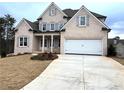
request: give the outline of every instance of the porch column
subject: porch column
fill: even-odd
[[[51,35],[51,52],[53,52],[53,35]]]
[[[44,53],[44,39],[45,41],[44,37],[46,36],[42,35],[42,53]]]

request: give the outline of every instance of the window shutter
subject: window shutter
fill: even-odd
[[[76,19],[77,26],[79,26],[79,16],[77,16]]]
[[[17,37],[17,47],[19,47],[19,45],[20,39],[19,41],[20,37]]]
[[[39,26],[39,30],[42,31],[42,23],[40,23]]]
[[[27,45],[29,48],[30,44],[30,37],[27,37]]]
[[[48,27],[46,27],[46,31],[49,31],[50,29],[50,24],[49,23],[45,25]]]
[[[59,29],[58,25],[59,26],[57,22],[55,25],[55,30],[59,30],[58,27]]]
[[[60,30],[60,23],[58,23],[58,28],[56,29]]]
[[[89,26],[89,15],[87,15],[86,18],[86,25]]]
[[[62,28],[64,24],[62,23],[59,24],[59,29],[61,29]]]
[[[55,16],[57,12],[57,8],[55,8]]]

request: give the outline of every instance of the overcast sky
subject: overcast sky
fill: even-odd
[[[124,39],[124,2],[108,2],[110,3],[102,2],[89,2],[85,1],[87,2],[55,2],[61,9],[70,8],[74,9],[78,9],[83,5],[89,9],[91,11],[107,16],[106,23],[112,30],[109,34],[109,37],[112,38],[116,36],[119,36]],[[23,18],[25,18],[31,21],[36,21],[36,20],[43,12],[51,2],[39,2],[33,3],[35,2],[30,3],[22,2],[24,3],[20,2],[22,3],[17,2],[17,3],[12,2],[8,3],[4,3],[0,2],[0,16],[2,16],[6,14],[10,14],[11,15],[17,20],[16,24],[20,22],[19,21]]]

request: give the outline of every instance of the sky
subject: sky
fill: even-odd
[[[109,34],[109,38],[114,38],[116,36],[120,36],[121,39],[124,39],[124,2],[89,2],[86,0],[85,1],[79,2],[55,2],[62,10],[67,8],[78,9],[83,5],[91,11],[107,16],[106,22],[105,23],[112,29],[110,33]],[[33,22],[33,21],[37,21],[36,20],[43,12],[49,5],[52,2],[0,2],[0,17],[4,16],[5,14],[9,14],[13,16],[16,20],[15,26],[16,25],[17,25],[22,18],[25,18]]]

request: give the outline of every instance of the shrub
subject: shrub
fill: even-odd
[[[22,53],[25,54],[30,54],[32,53],[26,52]]]
[[[22,53],[18,53],[17,55],[24,55]]]
[[[116,47],[111,44],[108,48],[108,56],[116,56]]]
[[[6,51],[5,49],[1,49],[1,58],[3,58],[7,56]]]
[[[53,60],[59,57],[55,54],[51,53],[39,53],[39,54],[31,57],[32,60]]]

